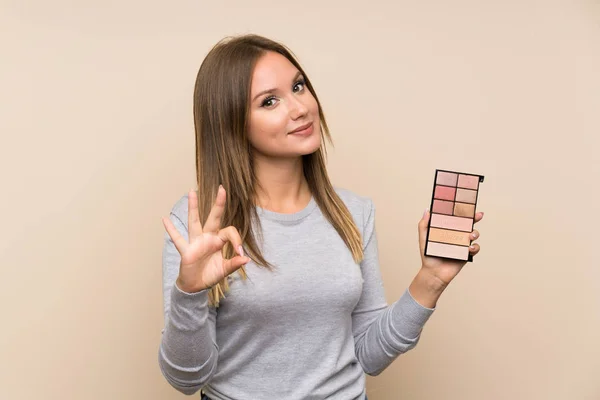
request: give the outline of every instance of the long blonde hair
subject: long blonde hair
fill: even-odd
[[[221,222],[223,227],[233,225],[239,230],[246,253],[257,265],[270,269],[274,268],[263,256],[257,243],[257,236],[262,234],[255,201],[258,183],[253,166],[252,154],[247,134],[252,73],[258,59],[268,51],[276,52],[286,57],[304,76],[306,85],[318,103],[322,138],[333,143],[321,105],[308,77],[290,50],[282,44],[255,34],[247,34],[242,36],[224,38],[214,46],[202,62],[196,79],[193,104],[196,144],[196,167],[199,196],[198,202],[200,221],[206,221],[215,199],[219,184],[223,184],[227,194],[225,210]],[[326,170],[326,150],[324,139],[320,148],[314,153],[303,156],[303,170],[313,197],[324,215],[336,230],[351,252],[356,263],[363,259],[362,240],[351,214],[332,186]],[[209,302],[217,308],[220,300],[230,288],[227,277],[210,289]],[[236,253],[228,243],[223,249],[223,257],[232,258]],[[239,272],[245,280],[246,272],[243,266]],[[258,228],[255,233],[253,226]]]

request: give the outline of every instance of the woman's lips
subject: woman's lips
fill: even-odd
[[[312,122],[302,126],[291,132],[290,133],[290,134],[299,135],[308,135],[312,133],[313,129],[313,124]]]

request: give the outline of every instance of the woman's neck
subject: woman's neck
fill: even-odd
[[[256,203],[260,207],[271,211],[283,213],[293,213],[303,209],[309,202],[312,195],[304,174],[302,161],[302,157],[294,158],[278,159],[276,160],[257,157],[254,161],[255,172],[260,185],[257,189]]]

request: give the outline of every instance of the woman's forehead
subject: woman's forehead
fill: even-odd
[[[283,84],[287,85],[296,76],[298,69],[285,57],[277,53],[269,52],[259,59],[254,69],[252,79],[252,88],[259,91],[277,87]]]

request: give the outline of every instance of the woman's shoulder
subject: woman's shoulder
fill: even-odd
[[[364,223],[371,218],[375,208],[371,196],[364,195],[342,187],[334,186],[335,191],[346,206],[355,219],[357,223]]]
[[[334,186],[334,189],[338,195],[344,202],[348,206],[356,206],[354,205],[363,206],[366,204],[372,203],[372,199],[370,197],[342,187]]]
[[[181,220],[187,228],[188,214],[188,193],[186,193],[177,200],[171,209],[171,213]]]

